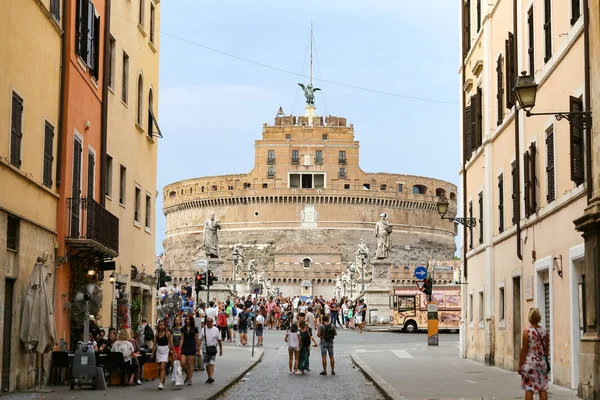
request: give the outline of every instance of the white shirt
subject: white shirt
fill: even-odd
[[[293,301],[293,308],[296,309],[298,308],[298,303],[299,305],[300,300],[299,298],[295,298]]]
[[[212,318],[215,325],[217,321],[218,311],[218,310],[214,308],[207,308],[206,311],[206,318]]]
[[[343,303],[345,304],[342,304],[342,312],[344,316],[347,316],[348,312],[348,308],[347,304]]]
[[[123,356],[125,362],[129,362],[131,359],[131,354],[135,351],[133,345],[128,341],[118,340],[113,344],[112,348],[112,352],[120,352],[124,355]]]
[[[218,346],[218,342],[220,337],[220,333],[217,327],[213,325],[212,329],[207,327],[199,330],[200,335],[199,335],[202,341],[202,345],[203,351],[206,351],[206,346]],[[204,341],[204,334],[206,330],[206,335],[207,339]]]
[[[260,314],[256,316],[256,322],[257,326],[259,324],[264,324],[264,317]]]

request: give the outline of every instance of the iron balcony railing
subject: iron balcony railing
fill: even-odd
[[[94,200],[87,198],[68,198],[67,201],[69,220],[67,240],[90,240],[95,242],[109,250],[118,254],[119,248],[119,219]]]
[[[347,160],[344,158],[339,158],[338,161],[339,164],[347,164]]]
[[[274,165],[275,163],[275,158],[267,158],[267,164],[270,165]]]
[[[299,165],[300,161],[300,159],[298,158],[292,158],[291,161],[292,165]]]

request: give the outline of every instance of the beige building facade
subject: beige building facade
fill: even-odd
[[[0,42],[0,133],[0,242],[3,246],[0,252],[0,303],[0,360],[1,370],[0,393],[34,387],[35,354],[27,354],[19,339],[21,324],[21,312],[29,280],[37,257],[47,258],[47,265],[52,272],[55,265],[56,217],[58,197],[56,183],[56,161],[59,123],[60,73],[63,28],[61,23],[62,9],[49,0],[11,0],[3,2],[0,14],[0,33],[4,39]],[[51,296],[55,290],[50,286]],[[39,60],[44,60],[42,68]],[[54,281],[50,275],[50,285]]]
[[[539,307],[543,317],[542,323],[550,332],[551,382],[565,387],[577,388],[580,381],[580,341],[582,334],[580,316],[584,307],[582,298],[585,253],[583,237],[574,228],[573,221],[582,214],[586,204],[586,178],[583,152],[574,151],[583,147],[583,135],[575,136],[567,120],[557,121],[553,115],[527,116],[517,109],[513,88],[520,70],[532,75],[539,85],[534,112],[559,112],[585,106],[583,0],[484,1],[462,0],[462,47],[460,75],[462,107],[461,128],[461,146],[463,165],[461,169],[462,201],[459,213],[477,219],[477,226],[471,229],[463,227],[463,279],[467,284],[463,299],[463,327],[461,337],[461,349],[465,357],[513,371],[518,369],[522,330],[528,326],[527,315],[530,308]]]
[[[315,116],[313,108],[307,106],[307,116],[285,116],[281,108],[272,125],[263,124],[261,139],[255,141],[255,167],[247,174],[195,178],[167,185],[163,190],[163,208],[167,224],[164,246],[164,268],[174,279],[174,283],[184,282],[194,276],[196,260],[203,258],[202,239],[204,224],[213,211],[223,226],[219,234],[220,257],[226,260],[221,279],[233,285],[233,245],[240,243],[244,251],[246,264],[254,258],[281,293],[288,295],[300,294],[301,281],[311,280],[314,294],[332,295],[335,277],[345,271],[348,263],[355,261],[357,246],[363,239],[373,254],[376,244],[374,228],[382,213],[387,213],[394,228],[390,261],[396,265],[413,264],[433,259],[443,260],[452,258],[456,247],[454,242],[455,232],[453,224],[440,218],[436,204],[442,194],[450,198],[451,208],[456,209],[456,185],[433,178],[389,173],[366,173],[359,167],[359,143],[355,138],[353,125],[344,118]]]
[[[154,314],[155,252],[155,205],[157,194],[157,152],[159,133],[157,121],[158,111],[158,97],[160,0],[134,0],[126,2],[112,2],[109,46],[107,54],[109,58],[107,159],[105,166],[106,175],[104,192],[106,209],[118,217],[120,222],[119,243],[120,248],[119,255],[114,260],[116,264],[113,279],[105,276],[106,285],[100,325],[106,327],[136,327],[143,317],[152,320]],[[124,308],[128,310],[126,318],[122,318]]]

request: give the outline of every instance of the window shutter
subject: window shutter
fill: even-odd
[[[472,144],[472,105],[465,108],[464,122],[463,120],[464,130],[464,144],[465,160],[470,160],[473,151]]]
[[[88,28],[89,30],[88,22],[88,18],[89,0],[78,0],[77,5],[77,51],[79,55],[83,60],[87,60],[88,54]]]
[[[469,226],[469,249],[472,249],[473,247],[473,230],[472,226]],[[473,218],[473,203],[471,202],[469,202],[469,208],[468,210],[469,214],[469,218]]]
[[[465,42],[465,57],[470,50],[471,46],[471,17],[470,0],[466,0],[464,7],[465,21],[464,33],[463,37]]]
[[[555,181],[554,158],[554,149],[553,134],[553,130],[549,130],[546,140],[547,156],[547,164],[546,168],[547,176],[547,202],[549,203],[555,200]]]
[[[474,104],[472,102],[472,106],[474,110],[474,118],[473,143],[474,143],[473,148],[476,149],[480,147],[482,143],[482,92],[481,88],[477,88],[477,94],[473,96]]]
[[[512,223],[515,224],[517,223],[518,207],[519,202],[518,201],[518,191],[517,176],[516,161],[511,164],[512,187],[513,212]]]
[[[570,153],[571,175],[571,179],[576,185],[580,185],[585,181],[584,162],[584,139],[583,130],[581,124],[574,123],[570,123]],[[583,104],[582,100],[571,96],[570,99],[570,112],[583,112]]]
[[[503,175],[500,175],[499,179],[498,180],[498,195],[499,224],[499,233],[502,233],[504,230],[504,192]]]
[[[93,27],[94,27],[93,34],[93,56],[92,58],[93,64],[91,72],[93,76],[98,83],[99,80],[99,69],[100,61],[99,63],[100,55],[100,40],[101,42],[100,33],[100,16],[94,16],[93,18],[94,22]]]
[[[45,128],[44,149],[43,172],[43,184],[48,187],[52,189],[52,178],[53,156],[53,149],[54,127],[46,121]]]
[[[57,22],[60,22],[60,0],[50,0],[50,13],[54,18]]]
[[[515,59],[516,52],[515,51],[514,34],[509,32],[508,38],[505,42],[506,62],[506,107],[510,109],[514,106],[514,91],[513,91],[516,81],[516,77],[515,68],[516,64]]]
[[[536,145],[534,142],[530,144],[529,152],[530,156],[530,174],[531,178],[530,183],[530,200],[531,208],[530,212],[532,214],[537,212],[537,198],[536,194],[537,180],[537,176],[536,172],[537,168],[537,152]]]
[[[477,0],[476,8],[477,14],[477,32],[479,32],[481,28],[482,16],[481,0]]]
[[[530,164],[531,160],[529,151],[525,152],[523,157],[524,175],[524,192],[525,212],[525,216],[528,217],[532,214],[530,206],[530,194],[531,180],[530,173],[531,169]]]
[[[551,0],[544,0],[544,25],[545,47],[545,57],[543,61],[548,62],[552,56],[552,37],[551,14]]]
[[[94,153],[88,153],[88,177],[87,196],[88,198],[93,199],[94,192],[95,174],[95,158],[93,154]]]
[[[571,25],[573,25],[578,21],[581,14],[580,0],[571,0],[571,10],[572,10],[571,14],[572,16],[571,21]]]
[[[20,168],[21,164],[21,147],[23,133],[22,129],[23,117],[23,101],[17,94],[13,93],[12,96],[11,130],[10,160],[10,163],[14,165],[15,167]]]
[[[535,71],[535,46],[534,39],[535,41],[534,30],[534,23],[533,8],[531,8],[528,13],[528,46],[529,68],[529,74],[534,77]]]
[[[72,197],[77,199],[81,197],[81,167],[82,149],[82,145],[76,138],[74,141],[73,168],[73,184]]]
[[[482,244],[484,240],[484,219],[483,217],[484,213],[483,196],[483,192],[480,192],[479,195],[479,243]]]
[[[89,68],[93,69],[95,64],[94,58],[95,54],[95,48],[94,37],[95,29],[94,25],[95,19],[95,10],[93,4],[89,1],[87,11],[87,30],[86,34],[87,46],[87,56],[85,57],[86,63]]]
[[[502,55],[500,55],[497,60],[496,73],[497,71],[497,125],[500,126],[503,120],[503,97],[504,93],[503,82],[503,68]]]

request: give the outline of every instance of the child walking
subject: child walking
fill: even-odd
[[[289,364],[289,374],[292,375],[296,374],[298,370],[299,359],[300,341],[300,334],[298,331],[298,327],[297,323],[292,323],[290,330],[286,332],[285,340],[288,344]]]
[[[309,371],[309,363],[311,340],[311,335],[309,331],[307,326],[306,321],[301,321],[299,325],[300,329],[300,344],[299,359],[298,368],[301,372],[303,376],[308,369]]]

